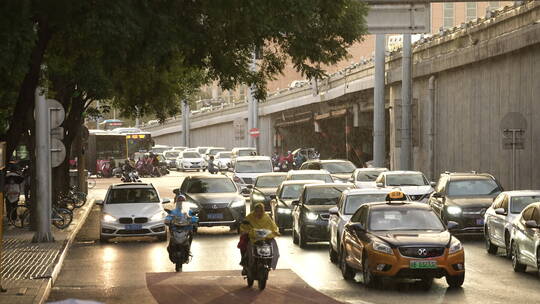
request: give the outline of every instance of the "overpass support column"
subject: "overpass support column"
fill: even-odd
[[[411,123],[412,118],[411,115],[412,80],[412,66],[411,61],[412,57],[411,34],[403,34],[403,45],[402,68],[402,86],[401,90],[402,98],[402,128],[401,133],[400,168],[402,170],[412,170],[411,162],[412,158]]]
[[[255,90],[255,86],[251,85],[249,88],[248,97],[248,131],[253,128],[258,128],[258,100],[254,96]],[[252,55],[252,61],[250,67],[250,72],[257,72],[257,50],[255,50]],[[258,149],[257,144],[257,137],[253,137],[248,133],[248,146]]]
[[[375,74],[374,97],[374,115],[373,138],[373,145],[374,167],[385,167],[386,154],[385,147],[386,149],[385,130],[385,84],[385,34],[376,34],[375,61]]]
[[[189,111],[190,113],[189,105],[187,100],[183,100],[182,103],[182,135],[183,139],[182,142],[184,146],[188,147],[190,146],[189,137],[189,130],[190,126],[189,119]]]

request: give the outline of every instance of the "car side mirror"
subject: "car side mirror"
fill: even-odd
[[[377,184],[376,182],[376,186],[380,188],[384,187],[384,184],[380,182],[378,182]]]
[[[251,189],[247,188],[243,188],[241,191],[241,194],[249,195],[251,193]]]
[[[459,225],[457,222],[453,221],[448,221],[447,225],[447,229],[450,230],[456,229]]]
[[[433,181],[429,183],[431,185],[429,186],[435,187],[436,186],[436,182],[433,182]]]
[[[506,212],[504,208],[497,208],[496,210],[495,208],[495,213],[499,215],[506,215]]]
[[[294,201],[293,200],[291,204],[294,206],[297,206],[301,203],[297,200]]]
[[[167,204],[171,202],[172,201],[168,198],[164,198],[163,200],[162,198],[162,204]]]
[[[333,207],[329,209],[330,216],[331,215],[338,215],[338,209],[337,207]]]
[[[537,221],[531,220],[529,220],[525,222],[525,227],[528,228],[539,228],[539,225],[535,222]]]
[[[95,205],[103,206],[103,202],[105,201],[101,200],[95,200]]]

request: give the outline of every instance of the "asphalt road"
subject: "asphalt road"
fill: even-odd
[[[540,280],[533,269],[524,274],[513,272],[510,261],[501,255],[491,256],[486,253],[481,239],[463,239],[466,255],[466,278],[463,288],[455,290],[448,289],[444,279],[437,279],[430,291],[423,291],[412,282],[386,281],[380,289],[367,289],[362,284],[359,275],[354,283],[343,280],[338,267],[330,262],[328,256],[328,245],[324,243],[314,244],[303,250],[293,244],[290,234],[278,238],[281,257],[277,267],[281,269],[290,269],[315,289],[339,301],[351,303],[504,303],[540,303]],[[174,266],[168,259],[165,242],[159,242],[151,238],[137,238],[123,239],[104,244],[99,242],[99,208],[95,206],[87,222],[79,234],[64,263],[63,269],[52,290],[49,301],[55,301],[70,298],[91,299],[108,303],[157,303],[147,287],[146,274],[152,272],[174,272]],[[192,246],[193,260],[184,267],[184,272],[232,270],[240,271],[239,260],[240,256],[236,246],[238,237],[223,226],[213,228],[200,228]],[[173,172],[169,176],[144,180],[152,183],[156,186],[162,197],[173,197],[172,190],[180,185],[182,174]],[[104,193],[109,183],[119,183],[118,179],[100,179],[95,190]],[[264,291],[257,297],[264,299]],[[273,284],[271,276],[268,286]],[[200,292],[205,292],[203,285]],[[208,288],[214,287],[209,283]]]

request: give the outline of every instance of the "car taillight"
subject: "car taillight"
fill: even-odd
[[[243,182],[242,181],[239,177],[235,175],[233,178],[234,182],[239,183]]]

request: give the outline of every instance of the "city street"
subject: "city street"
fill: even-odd
[[[378,289],[368,289],[363,286],[359,274],[353,284],[344,280],[337,266],[330,262],[328,256],[328,245],[324,243],[314,244],[303,250],[293,244],[290,234],[278,238],[281,257],[278,264],[279,271],[270,274],[267,289],[261,292],[255,288],[249,290],[241,280],[237,280],[241,269],[239,265],[240,254],[236,246],[239,236],[222,227],[200,229],[192,244],[193,261],[184,266],[184,274],[207,271],[225,271],[221,282],[209,279],[204,284],[196,286],[199,293],[208,293],[236,280],[239,284],[228,298],[235,303],[248,303],[254,301],[261,303],[310,303],[318,300],[313,298],[295,298],[294,294],[302,291],[277,289],[272,286],[283,286],[287,278],[299,284],[292,273],[280,270],[290,269],[314,289],[338,301],[349,303],[504,303],[515,301],[522,303],[537,303],[539,278],[532,270],[524,274],[514,273],[510,261],[501,255],[493,256],[487,254],[482,239],[463,239],[466,255],[466,278],[462,289],[449,290],[444,279],[437,279],[430,291],[426,292],[410,282],[384,282],[383,287]],[[156,299],[148,287],[148,279],[157,275],[153,273],[165,274],[175,282],[168,287],[176,299],[160,299],[160,303],[171,301],[190,303],[191,294],[182,293],[182,286],[191,282],[186,279],[182,280],[182,273],[174,273],[174,265],[169,261],[165,243],[149,238],[117,239],[105,244],[99,242],[99,207],[95,206],[66,258],[61,272],[53,287],[48,302],[70,298],[91,299],[108,303],[157,303]],[[162,197],[173,198],[172,190],[180,185],[183,174],[172,171],[167,177],[143,179],[154,184]],[[104,195],[109,184],[118,183],[119,179],[99,179],[95,191]],[[213,303],[227,303],[216,298]],[[321,294],[322,302],[329,302]]]

